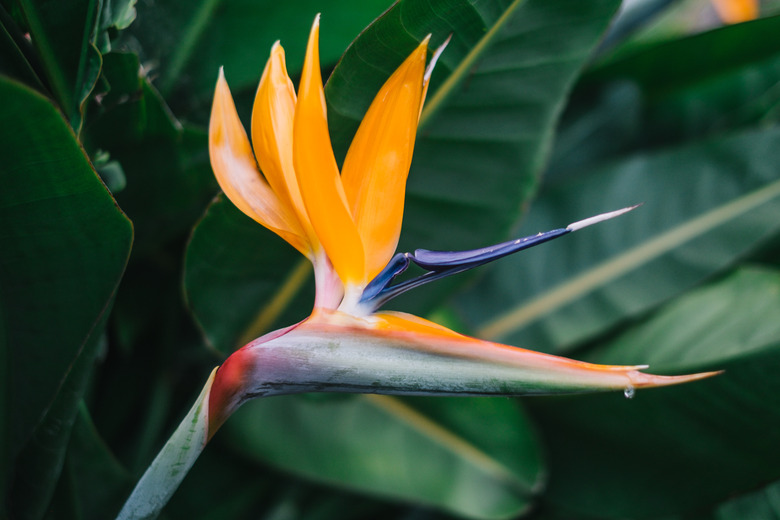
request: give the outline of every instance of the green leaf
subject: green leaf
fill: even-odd
[[[674,143],[686,139],[699,138],[761,122],[769,123],[768,118],[777,120],[777,114],[771,115],[772,109],[780,106],[780,44],[776,36],[780,30],[780,15],[725,27],[690,37],[654,45],[598,66],[583,79],[583,86],[591,89],[595,85],[619,81],[635,83],[641,91],[643,99],[642,144]]]
[[[601,63],[587,74],[585,81],[603,81],[607,79],[630,78],[644,85],[653,95],[658,96],[702,82],[706,79],[730,74],[753,63],[759,63],[776,56],[780,50],[776,37],[780,16],[775,16],[719,28],[697,35],[659,43]],[[662,67],[666,72],[665,76],[657,74]]]
[[[713,516],[713,520],[725,520],[764,519],[775,520],[780,517],[780,482],[775,482],[759,490],[748,494],[728,501],[718,507]]]
[[[221,446],[217,442],[205,450],[163,512],[170,518],[197,518],[201,520],[218,520],[248,518],[311,520],[359,520],[369,518],[403,518],[394,512],[401,508],[396,504],[367,497],[326,486],[303,482],[299,479],[280,475],[278,471],[258,467],[256,463],[227,446]],[[443,518],[426,515],[425,519]]]
[[[618,55],[627,54],[647,46],[651,46],[655,43],[680,39],[726,25],[720,19],[713,4],[710,0],[669,0],[667,8],[641,27],[614,51]],[[765,16],[776,13],[777,8],[770,4],[775,4],[775,0],[761,1],[760,15]],[[640,5],[647,2],[636,2]]]
[[[679,0],[641,0],[623,5],[600,45],[599,54],[605,54],[624,42],[655,21],[667,11],[671,5]]]
[[[148,255],[173,239],[179,239],[191,229],[215,191],[216,185],[208,160],[208,146],[206,133],[197,129],[184,129],[148,80],[139,75],[140,65],[136,54],[113,52],[106,55],[103,76],[110,89],[103,99],[100,112],[91,115],[85,133],[85,139],[92,149],[108,153],[111,159],[118,162],[124,174],[126,185],[116,197],[122,208],[133,220],[136,232],[135,256]]]
[[[182,301],[180,256],[184,245],[178,242],[153,255],[141,258],[132,257],[119,288],[111,317],[109,350],[89,395],[90,410],[101,433],[111,445],[113,451],[132,475],[138,477],[147,466],[194,398],[194,393],[202,383],[203,372],[220,362],[218,357],[204,349],[200,335],[186,313]],[[138,384],[140,374],[144,383]]]
[[[649,362],[654,370],[676,373],[720,369],[726,373],[704,381],[665,389],[641,391],[631,400],[609,395],[537,400],[532,408],[541,423],[551,458],[550,479],[546,500],[565,511],[603,518],[649,518],[696,510],[780,477],[780,457],[776,448],[780,438],[780,394],[776,370],[780,357],[780,272],[746,267],[721,281],[681,297],[647,320],[585,355],[588,361],[630,363]]]
[[[524,414],[512,401],[480,398],[425,399],[421,398],[403,400],[386,396],[331,396],[305,395],[262,399],[247,404],[225,426],[229,440],[245,455],[309,478],[385,497],[433,506],[474,518],[510,518],[527,509],[534,493],[541,483],[543,466],[535,438]]]
[[[101,0],[101,7],[97,35],[95,39],[95,43],[100,53],[104,54],[112,51],[112,38],[115,38],[118,32],[128,28],[136,18],[137,13],[135,8],[136,0]]]
[[[78,132],[81,126],[85,101],[93,89],[99,75],[101,64],[101,56],[94,44],[97,33],[98,15],[98,0],[82,0],[67,2],[61,2],[54,0],[19,0],[19,4],[33,43],[39,54],[44,67],[44,72],[55,98],[73,127]]]
[[[215,367],[196,400],[181,422],[147,469],[128,498],[117,516],[117,520],[144,520],[156,518],[166,504],[199,456],[207,442],[208,428],[208,399],[216,371]]]
[[[195,110],[204,108],[210,103],[219,67],[223,66],[234,93],[244,90],[255,90],[272,44],[280,38],[287,52],[287,64],[292,72],[300,69],[310,26],[316,14],[323,9],[323,4],[314,0],[287,2],[247,0],[179,0],[166,2],[150,2],[138,7],[139,17],[129,30],[141,43],[145,59],[159,65],[159,88],[178,114],[188,116]],[[323,14],[323,22],[328,28],[321,41],[321,61],[328,66],[334,64],[349,42],[358,35],[361,29],[390,5],[391,0],[373,0],[357,3],[347,0],[329,2]]]
[[[0,239],[0,286],[2,290],[0,312],[5,329],[2,348],[9,369],[3,381],[10,400],[7,419],[13,463],[3,467],[5,473],[17,467],[14,493],[17,518],[35,518],[44,510],[61,466],[70,429],[86,379],[93,362],[105,318],[128,257],[133,228],[99,180],[71,130],[51,102],[18,83],[0,77],[0,98],[10,101],[3,104],[0,131],[0,154],[4,158],[1,171],[3,188],[0,194],[0,219],[4,224]]]
[[[758,125],[768,126],[780,118],[780,46],[774,36],[780,29],[780,16],[744,24],[732,25],[694,36],[657,44],[607,61],[584,75],[571,99],[559,129],[546,178],[555,177],[555,183],[565,176],[571,177],[601,161],[610,160],[651,147],[679,145]]]
[[[646,134],[648,127],[640,87],[634,83],[617,81],[600,85],[593,91],[586,89],[575,89],[556,132],[555,144],[551,153],[550,161],[543,175],[543,184],[557,184],[567,180],[579,178],[583,172],[607,161],[612,161],[626,156],[632,151],[642,151],[645,147]]]
[[[47,515],[47,520],[66,518],[66,501],[72,502],[72,517],[84,520],[101,520],[113,517],[119,509],[119,505],[129,491],[132,483],[127,472],[116,460],[95,428],[86,408],[82,402],[72,433],[67,454],[66,463],[58,492],[62,500],[57,501],[57,494]]]
[[[135,19],[137,14],[135,7],[137,0],[104,0],[102,7],[101,16],[100,27],[102,31],[106,31],[110,29],[122,30],[128,28]]]
[[[169,503],[163,510],[163,518],[195,518],[207,520],[215,520],[249,518],[264,518],[262,512],[271,509],[273,503],[287,491],[288,482],[259,469],[249,461],[226,449],[212,443],[201,455]]]
[[[39,62],[29,42],[8,13],[0,5],[0,74],[16,80],[43,93],[46,89],[41,80],[42,73]]]
[[[780,129],[753,131],[656,153],[638,154],[582,173],[577,179],[550,186],[535,203],[518,236],[559,227],[586,216],[644,201],[644,206],[624,217],[589,228],[519,255],[498,262],[477,285],[457,298],[457,311],[481,336],[539,350],[560,352],[625,320],[648,310],[718,272],[780,230],[780,177],[772,165],[780,161]]]

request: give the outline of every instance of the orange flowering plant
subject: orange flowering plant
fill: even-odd
[[[326,2],[4,0],[0,5],[0,495],[0,518],[39,520],[170,518],[466,518],[485,520],[740,518],[775,511],[780,475],[780,381],[776,376],[780,355],[780,129],[780,18],[774,2],[708,0],[685,2],[598,0],[335,0]]]
[[[477,250],[457,252],[418,251],[394,255],[401,228],[406,179],[410,167],[418,123],[433,67],[447,43],[437,49],[426,67],[429,37],[425,38],[380,89],[357,130],[340,173],[330,143],[318,48],[319,15],[311,29],[297,97],[286,70],[284,52],[279,42],[274,45],[259,84],[252,114],[251,143],[240,121],[222,70],[217,83],[209,130],[209,151],[214,172],[226,196],[245,214],[279,235],[309,259],[314,266],[316,293],[312,315],[299,323],[267,334],[245,345],[214,370],[192,410],[144,475],[117,518],[124,519],[148,518],[164,505],[209,439],[238,407],[251,398],[306,392],[354,392],[413,395],[525,395],[587,392],[616,389],[631,397],[636,389],[684,383],[716,375],[713,371],[681,376],[656,376],[639,371],[648,367],[595,365],[467,337],[415,315],[376,309],[397,294],[442,277],[455,274],[624,213],[631,207],[579,221],[563,228]],[[428,271],[420,277],[393,284],[412,262]]]

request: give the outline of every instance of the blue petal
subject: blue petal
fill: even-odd
[[[591,225],[619,216],[638,207],[633,206],[599,215],[570,224],[566,227],[482,248],[463,251],[437,251],[418,249],[413,253],[400,253],[395,255],[388,264],[366,287],[361,297],[361,303],[375,309],[396,296],[411,289],[432,281],[477,267],[497,259],[537,245]],[[392,286],[394,279],[406,270],[411,262],[428,271],[419,276]]]
[[[462,251],[437,251],[418,249],[413,253],[400,253],[395,255],[388,264],[366,287],[361,298],[361,303],[377,308],[391,299],[409,290],[429,282],[471,269],[508,255],[534,246],[571,232],[568,228],[562,228],[478,249]],[[412,262],[429,272],[395,285],[391,285],[397,276],[404,272]]]
[[[438,271],[461,267],[472,268],[556,238],[571,231],[565,228],[554,230],[478,249],[452,252],[448,251],[435,251],[423,249],[417,249],[411,259],[414,263],[427,270]]]
[[[362,294],[361,298],[361,302],[368,302],[380,295],[391,284],[395,277],[405,271],[408,268],[410,261],[409,262],[410,253],[399,253],[394,256],[383,270],[367,285]]]

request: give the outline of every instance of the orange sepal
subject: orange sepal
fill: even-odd
[[[310,256],[310,246],[294,212],[279,199],[263,177],[258,168],[248,138],[239,118],[228,86],[221,69],[216,87],[209,128],[209,148],[211,163],[216,178],[225,195],[245,214],[277,234],[305,255]]]
[[[399,239],[404,207],[406,181],[411,163],[422,99],[428,38],[427,37],[391,76],[380,90],[368,110],[353,140],[343,166],[342,180],[349,205],[366,252],[367,279],[372,279],[387,263],[394,253]]]
[[[256,94],[253,108],[251,125],[252,143],[259,167],[273,190],[284,205],[293,210],[298,219],[300,227],[305,231],[310,241],[316,240],[302,200],[293,164],[293,128],[296,100],[294,88],[286,69],[284,50],[277,40],[273,46],[261,78]]]
[[[318,238],[344,285],[362,285],[366,282],[364,249],[354,221],[348,209],[346,198],[332,148],[327,125],[327,112],[320,70],[318,47],[319,15],[315,20],[309,39],[299,90],[295,114],[293,136],[293,153],[294,165],[306,211]]]

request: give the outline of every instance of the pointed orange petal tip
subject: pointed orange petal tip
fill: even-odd
[[[418,348],[436,350],[436,344],[447,345],[445,350],[455,354],[455,345],[461,345],[464,349],[460,355],[475,355],[510,365],[520,361],[520,366],[559,373],[560,381],[573,380],[581,380],[586,388],[607,390],[611,389],[622,390],[629,397],[633,397],[633,393],[636,389],[678,385],[717,376],[724,371],[715,371],[673,376],[656,375],[642,372],[649,365],[605,365],[589,363],[486,341],[463,335],[435,323],[413,315],[391,311],[384,311],[373,315],[360,323],[371,330],[370,334],[376,334],[399,340],[410,340],[418,344]],[[336,315],[330,315],[331,323],[338,323]],[[340,326],[346,326],[347,322],[341,322]]]
[[[635,389],[668,386],[676,385],[705,379],[722,374],[724,371],[715,371],[705,372],[675,376],[667,376],[655,375],[642,372],[634,371],[627,374],[629,378],[631,386]]]
[[[287,73],[284,50],[278,40],[272,48],[255,95],[251,123],[252,142],[257,162],[266,179],[282,205],[286,208],[296,222],[296,229],[300,229],[310,253],[319,247],[302,200],[294,167],[293,150],[293,132],[296,97],[294,87]]]
[[[418,45],[411,55],[421,55],[422,59],[425,59],[427,55],[428,44],[429,44],[431,38],[431,34],[428,34]],[[403,67],[403,65],[400,66]]]
[[[299,223],[292,210],[283,204],[265,180],[258,168],[250,142],[238,115],[235,105],[222,69],[217,80],[209,125],[209,154],[213,171],[220,187],[233,204],[245,214],[279,235],[305,255],[308,255],[310,248]]]
[[[293,128],[293,156],[294,166],[306,212],[318,239],[328,256],[335,270],[344,284],[365,285],[366,279],[364,247],[356,225],[348,208],[347,199],[332,148],[327,123],[327,110],[321,76],[318,46],[319,14],[313,22],[307,47],[299,88]]]
[[[383,84],[367,111],[351,144],[343,165],[341,178],[352,215],[364,247],[367,279],[373,279],[389,262],[397,247],[403,216],[406,182],[412,158],[422,100],[423,80],[427,53],[428,35]]]

